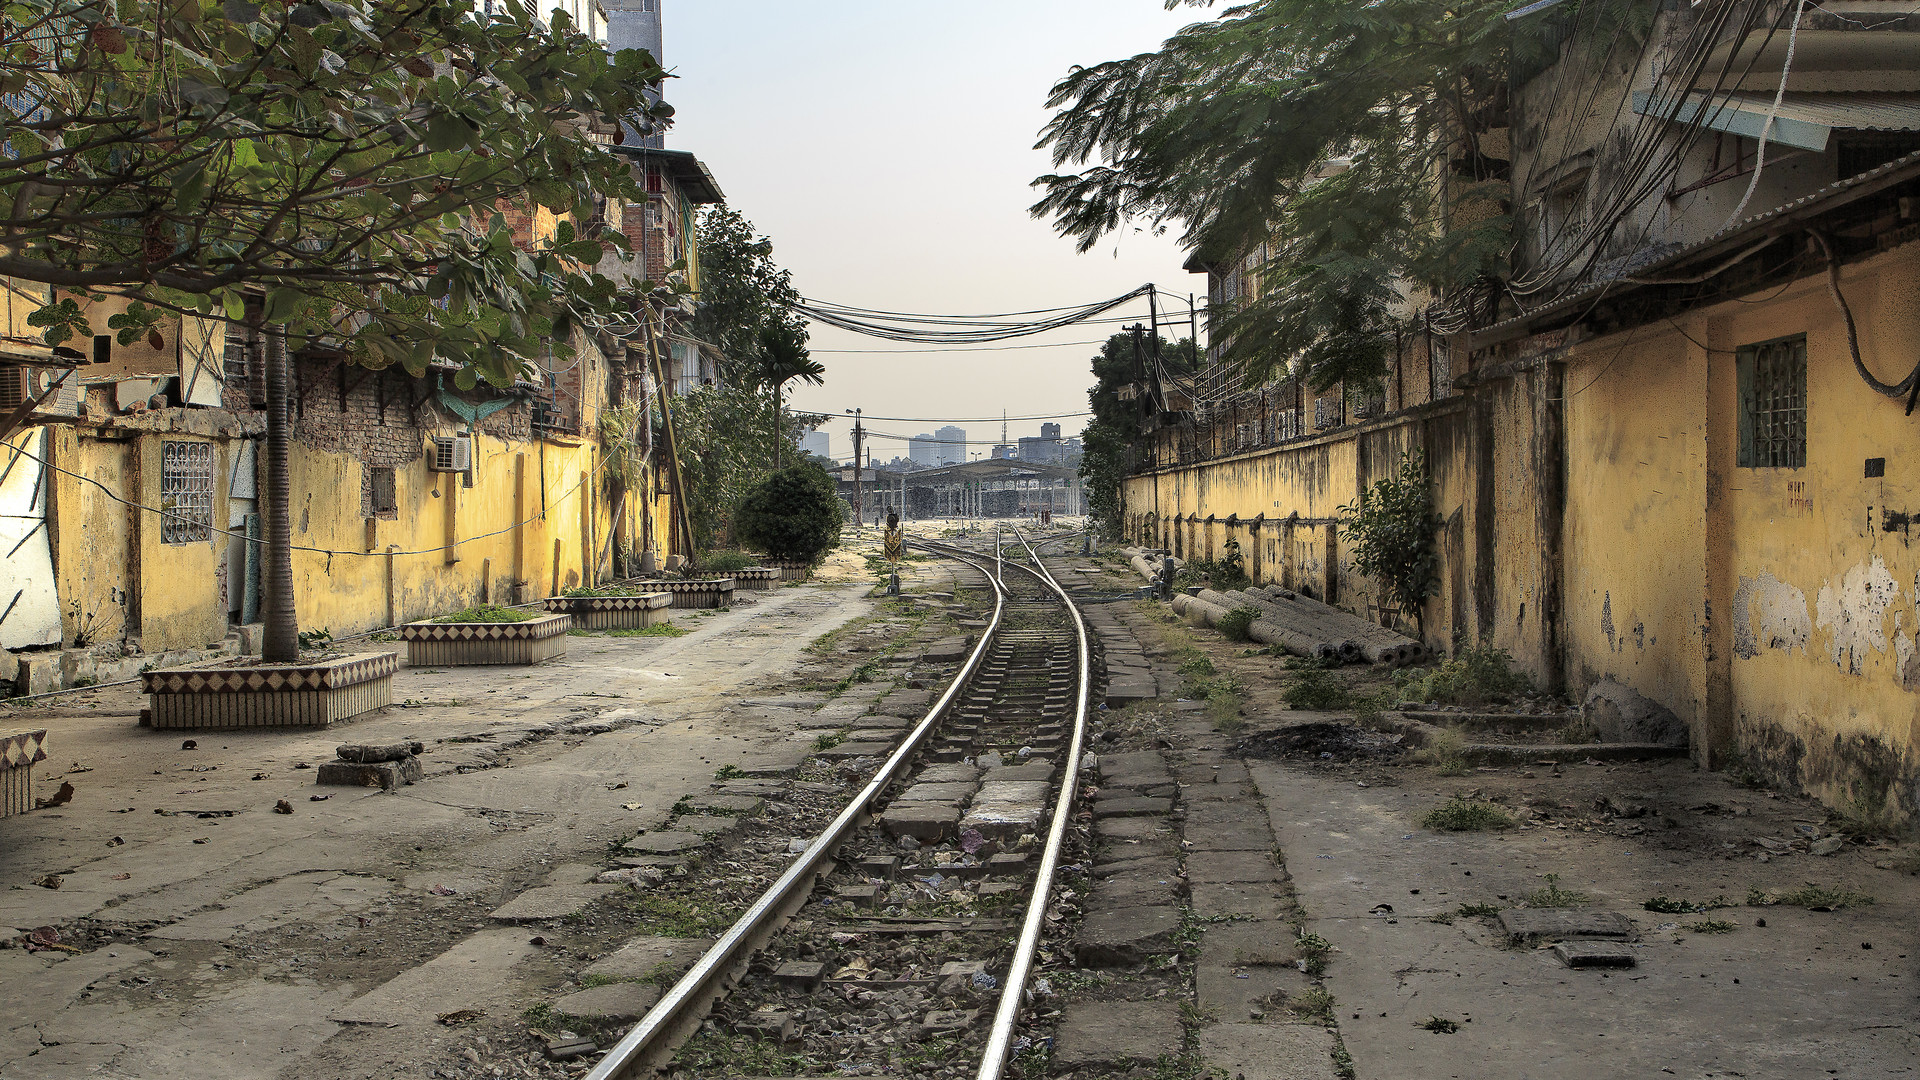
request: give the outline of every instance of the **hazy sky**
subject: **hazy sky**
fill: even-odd
[[[802,295],[860,307],[951,314],[997,313],[1079,304],[1116,296],[1150,281],[1181,298],[1204,289],[1204,278],[1182,272],[1182,254],[1171,238],[1130,231],[1083,256],[1026,210],[1037,197],[1029,182],[1052,169],[1046,154],[1033,149],[1050,86],[1071,68],[1153,49],[1175,30],[1208,14],[1190,7],[1167,12],[1158,0],[978,0],[966,4],[923,0],[838,0],[809,4],[763,0],[665,0],[665,62],[680,78],[668,86],[678,119],[667,145],[696,153],[714,173],[731,204],[774,240],[776,260],[792,270]],[[897,352],[925,348],[816,327],[811,347],[829,372],[824,387],[803,387],[792,397],[797,408],[837,414],[857,406],[870,415],[928,419],[873,422],[874,431],[913,436],[950,419],[1084,412],[1094,346],[1118,324],[1083,325],[1003,344],[1064,343],[1009,351]],[[830,425],[835,457],[851,457],[850,422]],[[879,460],[905,455],[905,442],[879,437],[871,446]],[[963,423],[970,440],[997,440],[999,424]],[[1011,436],[1039,434],[1035,421],[1011,424]],[[1145,299],[1113,314],[1144,319]],[[1084,419],[1060,421],[1076,435]]]

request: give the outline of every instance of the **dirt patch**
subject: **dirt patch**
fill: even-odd
[[[1236,742],[1230,751],[1241,756],[1260,758],[1330,761],[1341,763],[1391,761],[1406,752],[1397,735],[1389,735],[1349,723],[1333,722],[1312,722],[1256,732]]]

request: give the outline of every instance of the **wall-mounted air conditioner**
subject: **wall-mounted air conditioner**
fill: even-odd
[[[82,387],[78,373],[55,368],[20,366],[0,367],[0,412],[10,412],[28,400],[38,398],[65,373],[66,377],[51,394],[43,399],[34,409],[35,415],[52,416],[77,416],[82,398]]]
[[[434,436],[428,463],[430,470],[440,472],[467,472],[471,467],[471,441],[469,436],[463,435],[448,436]]]

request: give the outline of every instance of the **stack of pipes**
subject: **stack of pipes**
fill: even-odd
[[[1213,627],[1232,610],[1246,606],[1257,613],[1247,631],[1255,642],[1277,646],[1292,655],[1350,663],[1365,662],[1398,667],[1420,662],[1428,657],[1424,644],[1353,615],[1285,589],[1273,587],[1225,593],[1210,589],[1174,596],[1172,608],[1194,625]]]

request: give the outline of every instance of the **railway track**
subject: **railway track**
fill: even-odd
[[[949,685],[848,803],[773,883],[588,1075],[588,1080],[632,1080],[659,1075],[845,1075],[883,1054],[908,1056],[950,1076],[961,1066],[981,1080],[1001,1078],[1016,1051],[1023,1004],[1073,813],[1093,678],[1090,639],[1083,619],[1029,542],[1019,537],[1017,555],[1033,565],[1004,558],[998,539],[989,553],[925,541],[916,545],[975,568],[992,588],[993,610],[975,646]],[[725,1070],[675,1057],[695,1033],[728,1049]]]

